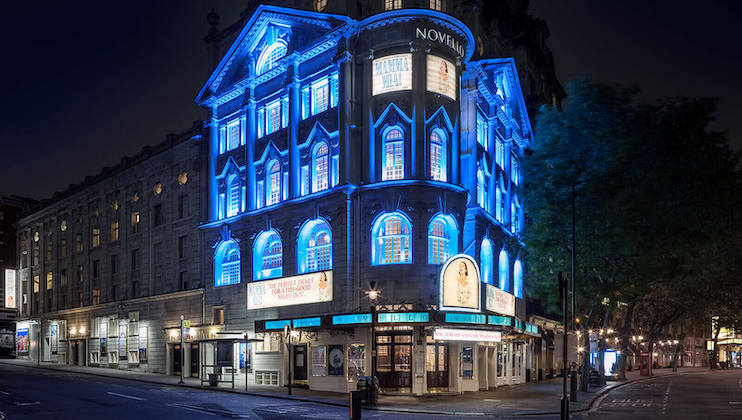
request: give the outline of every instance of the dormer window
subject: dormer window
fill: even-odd
[[[283,40],[278,40],[264,49],[260,55],[257,64],[257,74],[262,74],[274,68],[279,60],[286,55],[288,49],[286,44]]]

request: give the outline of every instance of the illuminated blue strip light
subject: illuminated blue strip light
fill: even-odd
[[[372,318],[370,313],[363,314],[338,315],[332,317],[332,325],[358,324],[364,324],[372,322]]]
[[[317,327],[321,326],[321,317],[313,317],[309,318],[296,319],[292,320],[293,327],[296,328]]]
[[[512,324],[512,318],[508,317],[500,316],[488,316],[488,324],[492,325],[511,326]]]
[[[382,313],[378,314],[378,322],[383,323],[406,323],[425,322],[429,322],[429,314],[426,312],[405,312],[401,313]]]
[[[486,315],[480,314],[469,314],[449,313],[445,313],[445,322],[456,323],[482,324],[486,324]]]
[[[514,328],[521,330],[523,330],[523,322],[519,320],[516,319],[515,322],[515,326]]]
[[[268,330],[283,329],[285,325],[291,326],[291,321],[289,320],[278,320],[274,321],[266,321],[265,324],[265,329]]]
[[[525,326],[525,331],[529,333],[538,334],[538,326],[526,323]]]

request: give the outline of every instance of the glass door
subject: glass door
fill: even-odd
[[[406,331],[400,334],[396,332],[387,332],[376,336],[377,344],[376,375],[379,381],[379,385],[382,389],[402,391],[411,391],[412,351],[412,335]]]
[[[426,377],[428,390],[433,391],[447,391],[449,386],[448,351],[448,344],[444,343],[437,343],[432,340],[432,337],[428,336],[426,350]]]

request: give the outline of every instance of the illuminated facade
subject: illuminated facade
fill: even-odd
[[[466,10],[439,2],[432,8],[403,8],[403,2],[381,2],[375,7],[331,12],[337,2],[325,2],[313,11],[261,5],[223,34],[213,28],[209,38],[213,55],[220,56],[195,102],[210,111],[208,169],[208,221],[200,226],[208,243],[204,264],[214,266],[214,279],[206,284],[205,305],[222,322],[224,331],[244,331],[262,341],[239,349],[245,360],[239,378],[260,385],[283,385],[289,381],[315,389],[345,392],[355,387],[355,378],[371,374],[371,348],[376,347],[376,374],[383,389],[420,394],[444,390],[460,392],[522,382],[530,365],[531,339],[538,331],[525,322],[524,284],[528,270],[521,264],[523,211],[518,195],[521,178],[519,162],[533,135],[513,58],[474,58],[476,42],[471,28],[455,17]],[[481,269],[481,279],[472,292],[479,297],[474,310],[447,304],[448,310],[442,311],[441,269],[451,256],[467,253]],[[285,325],[295,330],[291,348],[286,348]],[[367,292],[373,284],[380,294],[373,308]],[[480,343],[475,338],[484,331],[495,333]],[[471,298],[471,291],[459,292],[459,299]],[[227,258],[225,249],[234,249],[233,258]]]

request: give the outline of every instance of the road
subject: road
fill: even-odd
[[[120,419],[137,420],[247,418],[254,419],[349,419],[349,408],[273,398],[252,396],[147,383],[75,373],[0,364],[0,419]],[[373,411],[363,411],[363,419],[391,419],[430,420],[432,416],[444,419],[453,417]]]
[[[742,419],[742,369],[737,369],[711,371],[704,373],[663,376],[639,382],[631,383],[611,391],[595,402],[592,410],[578,417],[585,419],[656,419],[661,418],[674,419]]]

